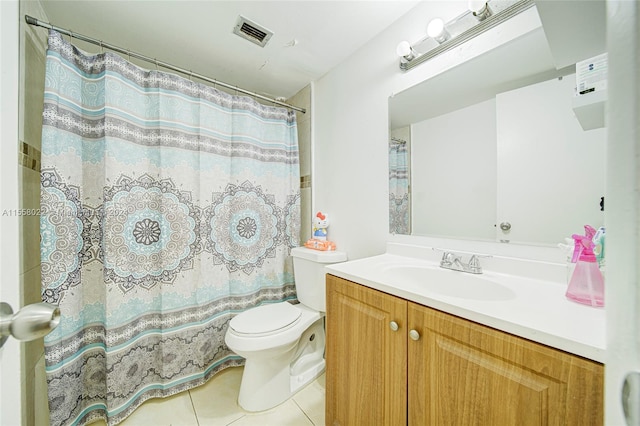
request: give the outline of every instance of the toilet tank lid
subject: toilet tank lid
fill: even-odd
[[[347,255],[345,252],[337,251],[323,251],[311,249],[304,247],[296,247],[291,250],[291,256],[308,260],[319,263],[336,263],[343,262],[347,260]]]

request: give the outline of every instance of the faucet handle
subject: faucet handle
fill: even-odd
[[[479,257],[476,255],[472,255],[470,259],[468,264],[469,272],[476,274],[481,274],[482,272],[482,268],[480,265]]]
[[[490,255],[481,255],[473,254],[469,260],[469,261],[468,265],[471,272],[476,273],[482,273],[482,268],[480,264],[479,258],[486,258],[493,257]]]
[[[445,251],[443,254],[441,261],[441,264],[446,265],[450,265],[458,258],[455,254],[451,252]]]

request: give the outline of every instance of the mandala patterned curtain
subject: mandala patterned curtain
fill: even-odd
[[[224,345],[224,335],[232,315],[262,303],[296,299],[289,249],[298,245],[300,220],[298,150],[295,114],[283,108],[264,106],[247,97],[234,96],[172,74],[142,69],[109,52],[91,56],[76,49],[54,31],[49,34],[43,127],[41,189],[41,247],[43,300],[60,306],[63,318],[58,328],[44,340],[51,420],[54,425],[85,424],[101,418],[116,425],[148,398],[167,396],[201,384],[221,370],[244,362]]]
[[[408,234],[411,232],[410,227],[410,206],[409,185],[408,162],[408,153],[406,143],[399,142],[395,140],[389,140],[389,232],[393,234]]]

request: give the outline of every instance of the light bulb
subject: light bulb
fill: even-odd
[[[440,18],[435,18],[430,21],[427,27],[427,35],[431,38],[435,40],[439,43],[443,43],[445,41],[449,39],[449,34],[445,27],[444,21]]]
[[[411,61],[415,56],[414,52],[409,42],[405,41],[401,41],[397,46],[396,52],[398,56],[408,61]]]
[[[480,12],[483,10],[486,4],[486,0],[469,0],[468,3],[468,8],[470,11],[475,13]]]
[[[468,8],[479,21],[482,21],[493,14],[486,0],[468,0]]]
[[[401,41],[397,46],[397,47],[396,51],[398,56],[403,57],[410,54],[411,52],[411,47],[409,42],[407,41]]]

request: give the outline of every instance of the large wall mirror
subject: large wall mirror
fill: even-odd
[[[555,245],[575,233],[582,233],[585,223],[597,227],[604,224],[600,201],[604,194],[606,132],[604,128],[584,130],[573,113],[572,100],[575,94],[575,65],[558,71],[553,63],[544,32],[541,27],[389,98],[390,132],[389,143],[390,193],[390,233],[542,245]]]

